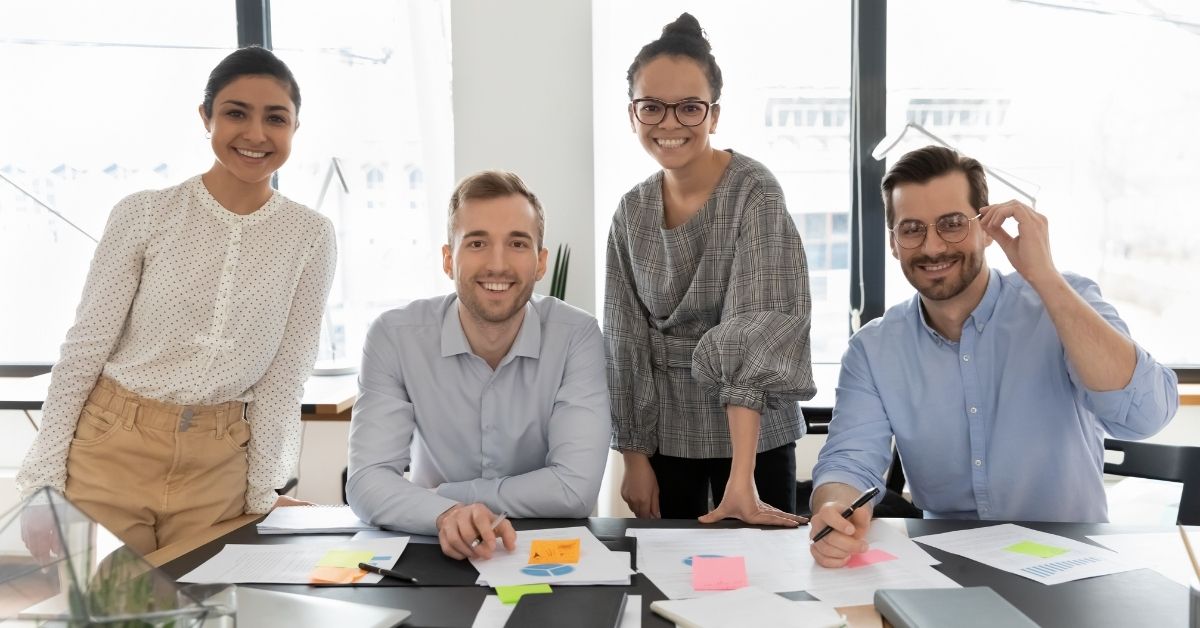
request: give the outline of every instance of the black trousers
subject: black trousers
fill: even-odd
[[[709,491],[711,491],[713,505],[720,504],[730,472],[732,458],[711,458],[695,459],[676,457],[656,453],[649,458],[659,486],[659,504],[661,517],[682,519],[699,517],[709,512]],[[795,442],[757,454],[754,477],[759,496],[762,501],[788,513],[796,513],[796,475]]]

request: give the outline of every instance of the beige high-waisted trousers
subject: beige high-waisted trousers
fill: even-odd
[[[66,495],[69,500],[135,550],[144,555],[169,544],[193,536],[216,523],[244,514],[247,480],[247,448],[251,430],[244,416],[244,404],[236,401],[206,406],[179,406],[139,396],[102,376],[85,403],[68,453]]]

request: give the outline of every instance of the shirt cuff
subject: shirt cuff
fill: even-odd
[[[1095,414],[1103,420],[1113,421],[1118,423],[1123,422],[1128,415],[1131,406],[1139,393],[1139,388],[1147,391],[1150,387],[1146,383],[1154,377],[1156,363],[1152,360],[1147,352],[1139,346],[1135,345],[1136,359],[1135,369],[1128,384],[1123,389],[1108,391],[1095,391],[1084,387],[1083,391],[1089,406]]]
[[[720,403],[724,406],[732,405],[744,407],[754,410],[761,413],[766,409],[766,394],[764,391],[742,386],[725,385],[720,388],[719,397]]]
[[[264,514],[270,512],[273,508],[278,498],[278,494],[271,488],[265,488],[249,486],[247,490],[246,505],[246,514]]]
[[[839,483],[848,485],[859,491],[865,491],[876,484],[873,480],[869,481],[850,471],[836,469],[814,474],[813,483],[813,495],[822,484]],[[881,484],[879,494],[872,499],[872,505],[877,506],[882,500],[886,491]],[[810,508],[814,505],[810,503]]]

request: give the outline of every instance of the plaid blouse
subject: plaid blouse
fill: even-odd
[[[662,171],[655,174],[625,194],[615,214],[608,241],[604,319],[608,379],[614,428],[612,448],[690,458],[730,458],[732,453],[725,405],[734,404],[762,412],[758,452],[778,447],[802,437],[805,428],[797,402],[815,396],[810,357],[810,298],[806,260],[799,235],[787,211],[779,183],[761,163],[734,152],[730,163],[705,205],[688,222],[673,229],[663,229]]]

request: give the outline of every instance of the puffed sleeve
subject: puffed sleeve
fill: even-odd
[[[610,230],[607,248],[606,281],[604,308],[604,331],[608,385],[612,418],[613,448],[624,451],[634,451],[652,455],[657,449],[657,396],[650,357],[649,323],[635,288],[631,266],[628,237],[621,217],[623,213],[619,208]]]
[[[811,399],[816,391],[812,376],[810,343],[811,305],[806,260],[799,234],[786,210],[782,193],[755,190],[741,216],[733,264],[722,310],[721,323],[711,329],[700,339],[693,356],[692,375],[708,394],[718,398],[722,404],[743,406],[760,412],[799,400]]]

